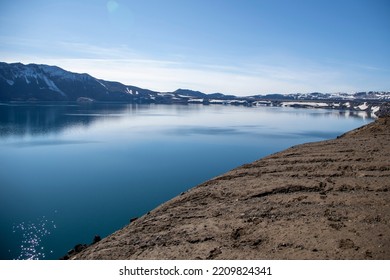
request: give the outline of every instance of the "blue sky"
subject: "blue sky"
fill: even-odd
[[[57,65],[67,70],[90,74],[96,77],[160,91],[172,91],[178,88],[188,88],[208,93],[217,92],[240,95],[304,92],[350,92],[372,90],[390,90],[390,0],[384,0],[214,0],[91,0],[87,1],[73,0],[0,0],[0,61]]]

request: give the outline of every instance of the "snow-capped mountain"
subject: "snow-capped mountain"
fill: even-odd
[[[351,94],[339,92],[340,93],[321,93],[317,92],[311,93],[304,93],[282,94],[274,94],[260,95],[250,96],[254,99],[279,100],[350,100],[348,101],[357,100],[381,100],[383,101],[390,100],[390,92],[384,92],[371,91],[367,92],[359,92]]]
[[[155,94],[154,92],[136,87],[130,86],[126,86],[120,83],[100,80],[87,74],[83,74],[73,73],[54,66],[31,64],[25,65],[18,63],[9,64],[5,63],[0,63],[0,100],[7,101],[30,101],[34,100],[43,101],[75,101],[81,97],[99,101],[121,101],[128,102],[139,101],[143,99],[150,99],[150,94]]]
[[[308,93],[253,95],[254,96],[240,97],[218,93],[208,94],[187,89],[179,89],[173,92],[158,92],[127,85],[117,82],[107,81],[95,78],[87,74],[72,73],[56,66],[14,63],[11,64],[0,62],[0,101],[88,101],[111,102],[144,103],[151,103],[168,104],[177,103],[228,104],[249,106],[263,104],[278,106],[287,105],[282,101],[324,101],[329,103],[334,101],[355,102],[351,108],[364,108],[359,106],[365,102],[381,102],[390,100],[390,92],[359,92],[354,94],[340,93]]]
[[[25,65],[21,63],[16,63],[8,64],[0,61],[0,101],[67,101],[90,100],[104,102],[150,103],[160,103],[164,104],[179,103],[197,103],[198,99],[205,103],[208,99],[217,98],[222,101],[230,98],[234,99],[234,96],[227,96],[221,93],[211,94],[207,94],[196,91],[183,89],[179,89],[174,92],[157,92],[133,86],[125,85],[118,82],[107,81],[95,78],[87,74],[80,74],[70,72],[55,66],[32,64]]]

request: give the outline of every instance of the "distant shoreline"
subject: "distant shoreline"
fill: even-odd
[[[287,100],[276,100],[268,101],[270,100],[256,101],[251,105],[240,103],[232,103],[228,104],[224,103],[209,103],[205,104],[200,102],[198,103],[194,102],[188,103],[137,103],[118,101],[97,101],[93,100],[88,102],[66,101],[0,101],[0,105],[4,105],[8,106],[12,105],[21,106],[41,106],[45,105],[72,106],[82,106],[105,105],[184,105],[182,106],[191,105],[203,105],[207,106],[211,105],[234,106],[257,107],[288,107],[302,109],[324,109],[355,112],[358,113],[367,113],[369,117],[376,117],[375,113],[379,110],[380,106],[384,101],[373,100],[369,101],[342,101],[320,100],[312,101],[314,100],[299,100],[295,101]]]

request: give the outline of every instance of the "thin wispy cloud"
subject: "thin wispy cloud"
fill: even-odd
[[[172,91],[178,88],[187,88],[209,92],[220,92],[238,95],[250,95],[277,92],[282,93],[319,91],[328,92],[342,91],[351,92],[358,90],[353,86],[343,81],[344,73],[337,69],[298,57],[292,57],[284,56],[284,63],[279,60],[277,64],[272,64],[268,61],[261,60],[257,62],[255,58],[250,62],[244,60],[230,63],[228,59],[220,59],[218,64],[195,62],[185,56],[174,56],[169,59],[149,56],[124,45],[112,46],[108,47],[88,44],[83,42],[59,41],[47,45],[45,55],[38,57],[30,55],[19,56],[22,63],[37,63],[57,65],[67,70],[79,73],[88,73],[97,78],[116,81],[129,85],[133,85],[159,91]],[[17,48],[38,47],[42,42],[31,40],[11,40]],[[13,52],[3,52],[1,60],[12,62]],[[375,71],[375,67],[369,70]]]

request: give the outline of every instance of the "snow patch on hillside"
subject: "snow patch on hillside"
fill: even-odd
[[[367,102],[364,102],[364,103],[358,106],[357,107],[361,110],[366,110],[368,107]]]
[[[53,91],[59,92],[61,95],[66,96],[65,93],[62,92],[56,85],[53,81],[48,79],[45,75],[42,75],[42,77],[46,84],[49,88],[50,89]]]
[[[316,102],[282,102],[282,106],[286,107],[289,106],[299,105],[301,106],[318,107],[326,107],[330,106],[326,103]]]

